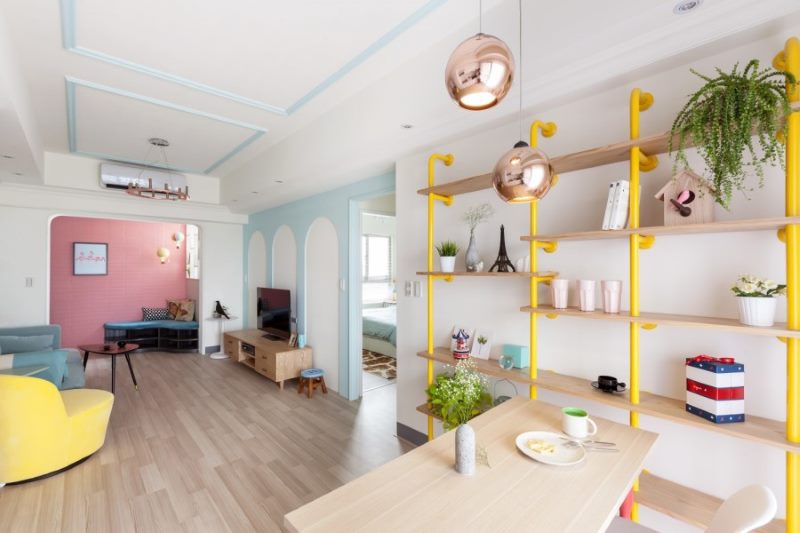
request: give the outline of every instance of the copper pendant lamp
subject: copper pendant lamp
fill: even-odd
[[[521,140],[498,160],[493,173],[493,187],[501,198],[508,203],[528,203],[543,198],[547,193],[552,185],[553,173],[550,161],[545,153],[537,149],[532,148],[525,142]],[[519,34],[520,44],[520,80],[519,113],[520,137],[522,137],[522,21],[522,0],[519,0],[520,30]]]
[[[448,92],[453,100],[461,107],[470,110],[483,110],[495,106],[507,95],[512,85],[515,67],[513,55],[507,45],[497,37],[482,33],[482,13],[479,13],[479,33],[459,44],[449,58],[445,71],[445,81]],[[483,7],[479,3],[479,11]]]

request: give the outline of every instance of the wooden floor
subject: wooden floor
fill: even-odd
[[[216,361],[193,354],[150,353],[134,355],[133,362],[141,390],[135,392],[123,361],[117,370],[116,397],[105,446],[86,462],[61,475],[41,481],[0,489],[0,532],[97,532],[120,531],[159,532],[193,531],[233,532],[282,530],[284,514],[406,452],[411,446],[395,437],[395,385],[380,388],[366,394],[360,402],[349,402],[335,394],[315,393],[312,400],[297,394],[294,381],[283,392],[274,384],[241,365],[226,360]],[[100,357],[91,359],[87,371],[87,387],[110,389],[110,363]]]

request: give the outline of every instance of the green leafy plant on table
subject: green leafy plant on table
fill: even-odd
[[[436,246],[437,253],[442,257],[455,257],[457,254],[459,249],[456,243],[452,241],[447,240],[442,242]]]
[[[482,413],[492,406],[492,399],[487,389],[486,378],[477,371],[475,363],[470,358],[458,362],[449,371],[437,376],[435,382],[428,387],[427,391],[429,408],[437,415],[441,417],[445,430],[451,430],[467,422],[472,418]]]
[[[751,60],[742,71],[736,63],[730,74],[717,69],[717,76],[712,78],[691,70],[706,83],[692,95],[678,114],[672,126],[669,151],[674,153],[675,167],[689,168],[685,152],[690,142],[694,144],[707,165],[711,178],[707,178],[717,203],[728,210],[733,192],[753,190],[746,185],[747,172],[754,172],[758,179],[758,186],[763,187],[765,166],[783,165],[783,146],[775,135],[787,132],[784,117],[790,113],[790,103],[786,94],[785,83],[794,84],[796,80],[791,73],[772,69],[759,69],[759,60]]]

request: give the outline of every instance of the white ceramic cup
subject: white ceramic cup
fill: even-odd
[[[594,280],[578,280],[579,305],[580,311],[590,312],[595,310],[595,292],[596,284]]]
[[[557,278],[550,281],[551,286],[552,304],[555,309],[563,309],[567,308],[568,302],[569,280]]]
[[[620,311],[622,287],[622,280],[603,280],[601,283],[601,289],[603,300],[603,310],[607,313],[619,313]]]
[[[585,410],[575,407],[564,407],[562,410],[562,429],[565,434],[574,438],[581,439],[597,434],[597,427],[594,421],[589,418],[588,414]]]

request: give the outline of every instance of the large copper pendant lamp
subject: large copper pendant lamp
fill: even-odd
[[[540,150],[532,148],[524,141],[520,140],[498,160],[493,173],[493,185],[497,193],[507,203],[526,203],[543,198],[549,190],[552,184],[553,173],[550,161],[546,154]],[[520,30],[519,34],[520,46],[520,77],[519,110],[520,138],[522,137],[522,39],[522,0],[519,1]]]
[[[470,110],[483,110],[493,107],[503,99],[510,90],[513,80],[515,67],[513,55],[507,45],[501,40],[494,36],[482,33],[482,6],[479,2],[479,33],[459,44],[449,58],[445,72],[445,82],[451,98],[463,108]]]

